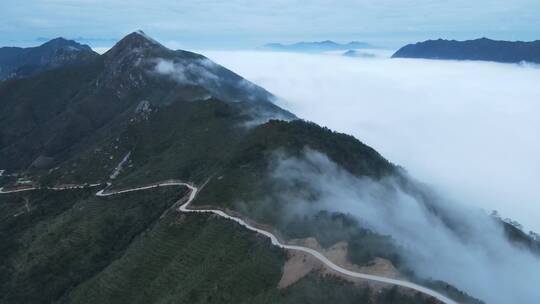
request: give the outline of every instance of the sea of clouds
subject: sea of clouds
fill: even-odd
[[[387,51],[373,51],[377,56],[373,59],[344,57],[337,54],[307,54],[245,51],[217,52],[203,52],[211,59],[229,68],[278,96],[280,105],[300,117],[354,136],[377,150],[391,161],[407,169],[412,176],[432,186],[452,199],[490,211],[497,210],[504,217],[510,217],[522,223],[527,230],[540,231],[540,196],[538,187],[540,178],[540,67],[526,64],[501,64],[489,62],[466,62],[412,59],[389,59]]]

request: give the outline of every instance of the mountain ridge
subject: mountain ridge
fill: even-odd
[[[393,54],[392,58],[414,58],[435,59],[458,60],[470,60],[491,61],[505,63],[518,63],[523,61],[535,63],[540,63],[540,40],[528,42],[518,41],[506,41],[492,40],[484,37],[479,39],[462,41],[438,39],[439,40],[429,40],[407,45],[401,48]]]
[[[178,102],[186,102],[216,97],[228,102],[247,101],[239,110],[259,119],[268,119],[274,116],[291,119],[294,115],[275,106],[272,94],[200,55],[185,51],[173,51],[166,48],[138,32],[134,32],[120,41],[105,54],[96,56],[81,66],[68,66],[48,71],[15,81],[0,82],[0,167],[10,170],[27,168],[39,159],[50,159],[46,168],[80,149],[75,144],[99,138],[99,132],[108,132],[115,125],[124,124],[140,103],[146,101],[154,106],[160,106]],[[33,90],[25,90],[30,86]]]
[[[87,45],[80,44],[75,41],[59,37],[46,42],[39,46],[27,48],[13,47],[4,47],[0,48],[0,80],[30,76],[31,75],[47,70],[69,65],[83,64],[93,59],[99,55]]]
[[[341,44],[330,40],[324,40],[326,41],[314,42],[299,42],[291,44],[271,43],[264,45],[264,48],[272,50],[281,51],[315,52],[330,51],[339,50],[344,50],[366,48],[374,48],[370,44],[365,42],[353,41],[346,43]]]

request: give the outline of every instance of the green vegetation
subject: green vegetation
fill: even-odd
[[[13,183],[16,179],[15,177],[9,176],[0,176],[0,187]]]
[[[241,105],[227,103],[214,99],[185,103],[176,103],[158,110],[147,120],[130,125],[124,136],[131,140],[132,152],[133,170],[125,172],[118,183],[135,185],[153,180],[176,178],[202,183],[218,169],[228,158],[231,150],[247,130],[241,126],[246,118],[241,111]]]
[[[427,287],[445,294],[459,303],[464,304],[485,304],[484,302],[473,297],[464,292],[459,290],[453,286],[445,282],[437,280],[418,280],[417,282]]]
[[[350,284],[341,280],[322,278],[311,275],[303,279],[289,288],[282,291],[280,295],[274,297],[271,301],[261,303],[288,303],[292,304],[301,303],[310,304],[315,303],[326,304],[324,303],[356,304],[360,303],[375,304],[434,304],[439,302],[432,299],[427,299],[424,296],[417,293],[405,293],[394,287],[375,291],[371,290],[367,287],[354,287]]]
[[[284,260],[283,252],[270,245],[269,241],[223,219],[204,215],[181,215],[171,214],[150,231],[146,233],[133,243],[124,255],[105,269],[101,273],[71,292],[65,302],[74,303],[240,303],[261,293],[275,290],[281,274],[281,266]]]
[[[392,262],[394,266],[399,267],[401,262],[398,252],[400,248],[395,245],[390,237],[378,235],[367,229],[362,228],[355,219],[350,216],[339,213],[331,213],[322,211],[312,216],[296,216],[286,221],[277,223],[278,228],[288,239],[294,239],[310,237],[315,237],[321,245],[326,248],[330,247],[340,241],[347,241],[349,245],[348,257],[351,262],[358,265],[368,265],[377,257],[384,258]]]
[[[283,251],[271,245],[269,240],[227,220],[208,215],[197,215],[166,212],[184,191],[161,189],[101,199],[94,197],[91,190],[64,191],[60,192],[44,191],[0,197],[1,212],[4,216],[0,222],[3,242],[1,243],[0,284],[0,303],[327,303],[332,300],[341,303],[355,303],[369,299],[367,303],[394,303],[399,299],[400,303],[436,303],[418,294],[404,294],[394,288],[377,293],[331,277],[324,278],[314,273],[283,290],[277,289],[285,256]],[[30,211],[24,205],[28,200]]]
[[[249,117],[243,112],[241,103],[233,104],[214,99],[194,102],[178,102],[154,109],[145,119],[136,119],[101,140],[98,144],[73,158],[45,177],[44,182],[105,181],[116,164],[126,151],[132,151],[131,160],[114,184],[119,188],[174,178],[203,183],[208,177],[212,177],[198,198],[196,204],[209,204],[238,209],[238,201],[251,203],[242,213],[262,223],[271,224],[287,238],[316,237],[325,247],[344,240],[349,242],[349,259],[359,265],[367,265],[375,257],[385,257],[396,265],[400,265],[399,251],[390,238],[372,233],[345,215],[323,213],[286,222],[279,221],[285,202],[277,200],[260,201],[260,198],[269,197],[280,191],[267,174],[277,151],[300,157],[306,147],[320,151],[352,174],[377,179],[394,173],[396,168],[372,149],[353,138],[304,121],[271,121],[253,128],[243,127]],[[175,247],[189,244],[187,237],[194,238],[195,232],[179,237],[184,230],[174,232],[165,239],[161,239],[162,229],[179,229],[167,216],[167,221],[160,221],[153,232],[161,235],[150,239],[135,233],[120,249],[102,260],[84,263],[92,270],[75,272],[84,277],[66,278],[58,287],[51,289],[49,298],[68,303],[92,299],[96,302],[102,302],[101,294],[121,303],[126,299],[133,301],[154,302],[186,299],[186,303],[220,301],[244,298],[269,303],[287,302],[291,299],[306,297],[305,292],[314,284],[335,284],[327,281],[319,282],[313,278],[307,283],[292,286],[287,293],[275,289],[284,257],[267,257],[267,265],[257,260],[255,272],[272,276],[270,268],[274,269],[273,279],[251,278],[246,286],[258,290],[249,297],[243,292],[237,295],[211,290],[221,282],[234,286],[241,283],[234,281],[245,276],[237,273],[232,277],[219,277],[232,269],[237,269],[250,257],[237,254],[231,268],[223,264],[235,252],[249,250],[228,239],[239,232],[230,233],[224,228],[217,229],[227,241],[210,237],[210,243],[217,244],[215,248]],[[207,251],[222,254],[221,259],[213,260],[203,255],[203,259],[210,259],[208,264],[200,260],[177,261],[177,254],[195,252],[200,254]],[[208,290],[187,291],[183,290],[171,291],[181,286],[197,271]],[[165,248],[158,254],[144,249],[170,245],[170,238],[184,240],[179,244]],[[188,264],[207,265],[198,270],[181,270],[178,276],[173,275],[178,269],[171,266],[189,269]],[[357,290],[346,296],[351,299],[361,299]],[[26,290],[10,284],[15,291],[30,295]],[[147,263],[154,265],[149,269],[134,268]],[[61,253],[67,257],[69,252],[76,250],[66,248]],[[205,222],[200,229],[214,229]],[[78,269],[75,264],[61,269]],[[137,275],[148,270],[148,277]],[[152,290],[143,287],[151,288],[155,282],[161,282]],[[21,299],[18,293],[9,299]],[[255,256],[263,257],[262,250]],[[43,288],[44,282],[35,282]],[[159,243],[146,244],[152,240]],[[102,213],[95,218],[104,218]],[[70,230],[62,225],[61,230]]]
[[[87,83],[96,76],[101,65],[98,61],[84,66],[84,68],[74,67],[68,67],[42,73],[32,77],[0,83],[0,166],[6,169],[14,170],[28,167],[38,155],[51,156],[66,153],[66,149],[72,146],[95,128],[91,126],[99,121],[92,121],[91,112],[84,116],[78,114],[75,99],[90,98],[85,91]]]
[[[531,234],[527,234],[521,229],[521,225],[517,224],[517,226],[515,222],[506,222],[500,219],[496,218],[494,220],[498,221],[503,227],[505,233],[510,241],[514,243],[517,246],[533,252],[540,256],[540,239],[536,239],[531,236]]]
[[[306,147],[322,152],[335,162],[353,174],[359,176],[366,176],[376,179],[395,173],[395,167],[372,149],[352,137],[323,128],[311,123],[298,120],[290,122],[274,120],[250,130],[228,153],[230,155],[223,166],[218,169],[194,203],[201,205],[216,205],[237,210],[262,224],[269,224],[287,239],[298,238],[315,237],[323,246],[328,247],[340,241],[348,241],[350,246],[350,259],[359,265],[366,265],[376,257],[383,257],[392,261],[395,265],[399,266],[398,249],[388,237],[378,235],[360,226],[354,219],[345,215],[322,213],[292,219],[286,216],[286,210],[295,201],[284,201],[278,194],[285,190],[269,176],[276,151],[293,156],[302,157]],[[305,185],[295,185],[295,191],[312,191]]]
[[[294,116],[270,103],[271,94],[228,70],[211,62],[202,55],[184,51],[173,51],[151,41],[137,33],[131,33],[105,54],[88,60],[86,64],[50,70],[31,77],[10,81],[0,82],[0,168],[10,170],[49,169],[70,159],[75,158],[96,145],[115,138],[136,118],[138,106],[145,102],[156,107],[205,99],[213,96],[230,103],[242,102],[243,106],[235,109],[258,117],[259,110],[287,117]],[[160,58],[185,68],[186,80],[179,83],[169,75],[164,75],[154,72],[157,62]],[[168,124],[174,124],[174,120],[169,120]]]
[[[93,190],[74,190],[57,192],[49,191],[36,191],[16,195],[0,196],[0,213],[2,217],[0,225],[0,303],[51,303],[57,301],[69,290],[93,276],[121,255],[136,237],[147,229],[151,228],[164,212],[169,209],[184,191],[164,189],[103,199],[95,197]]]
[[[274,120],[253,129],[237,144],[228,160],[214,175],[199,198],[195,204],[218,204],[224,207],[233,207],[237,201],[252,202],[276,192],[275,186],[268,176],[271,163],[274,159],[277,151],[293,156],[302,156],[306,147],[316,150],[326,155],[333,161],[354,175],[371,177],[377,179],[395,173],[395,167],[372,149],[352,137],[320,127],[315,124],[299,120],[289,122]],[[265,218],[272,218],[271,214],[266,214]]]
[[[314,236],[326,247],[343,240],[349,241],[351,261],[364,266],[376,257],[384,257],[399,265],[398,251],[388,237],[380,236],[360,227],[352,218],[341,215],[320,214],[315,217],[281,221],[283,208],[294,202],[283,202],[272,195],[279,192],[279,187],[268,178],[269,168],[277,150],[292,155],[301,156],[307,146],[322,152],[355,175],[378,178],[391,174],[396,168],[373,150],[352,137],[334,132],[311,123],[298,120],[290,122],[274,120],[251,129],[243,126],[247,118],[241,110],[244,105],[227,103],[215,99],[186,103],[179,102],[155,110],[147,119],[134,122],[119,136],[120,140],[99,148],[100,152],[111,151],[113,146],[118,147],[115,151],[123,151],[113,158],[117,161],[125,151],[132,151],[130,167],[126,168],[115,183],[117,187],[133,186],[165,179],[176,178],[202,183],[209,177],[214,176],[194,203],[216,205],[238,209],[237,202],[253,202],[250,206],[240,211],[262,223],[274,225],[286,238],[301,238]],[[66,168],[73,172],[96,172],[99,162],[93,149],[90,157],[84,156],[69,162]],[[271,201],[260,201],[265,197],[271,197]],[[324,235],[326,230],[334,233]],[[113,169],[109,166],[108,173]],[[57,172],[66,172],[61,169]]]

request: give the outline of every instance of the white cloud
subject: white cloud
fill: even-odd
[[[177,62],[161,59],[156,59],[155,72],[163,75],[167,75],[182,84],[197,84],[206,85],[209,83],[216,83],[218,79],[218,76],[214,74],[215,64],[206,59],[196,60],[189,60]]]
[[[540,291],[537,287],[540,282],[540,258],[525,250],[515,247],[508,242],[501,228],[492,218],[472,207],[436,198],[428,200],[430,205],[443,210],[448,219],[444,221],[429,209],[422,197],[404,191],[396,180],[389,178],[378,182],[365,178],[357,178],[340,168],[325,156],[309,149],[300,159],[281,155],[272,175],[283,185],[309,185],[318,195],[315,201],[311,195],[308,199],[302,192],[284,190],[277,194],[291,209],[285,213],[300,212],[307,214],[313,214],[321,210],[350,214],[358,219],[359,223],[383,235],[390,235],[403,249],[400,253],[406,266],[422,277],[443,280],[464,291],[491,304],[524,303],[535,303],[540,297]],[[452,230],[445,222],[452,221]]]
[[[302,117],[339,131],[351,134],[375,148],[390,160],[405,167],[415,177],[443,191],[453,199],[491,211],[496,208],[503,216],[511,217],[523,223],[528,228],[540,231],[540,197],[538,187],[540,180],[540,82],[540,69],[536,67],[484,62],[469,62],[344,58],[339,56],[254,52],[206,52],[209,57],[281,97],[283,107]]]
[[[92,47],[93,50],[99,54],[103,54],[107,52],[110,48],[111,47]]]
[[[159,60],[157,63],[155,68],[157,73],[164,74],[171,74],[175,72],[176,70],[173,62],[171,61],[163,60]]]

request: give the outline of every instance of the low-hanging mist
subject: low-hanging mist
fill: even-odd
[[[537,186],[540,179],[540,86],[540,68],[534,66],[491,63],[378,58],[372,59],[350,58],[334,55],[316,55],[263,52],[205,52],[206,55],[282,98],[281,106],[301,117],[352,135],[375,148],[387,158],[404,167],[417,179],[431,184],[450,198],[488,210],[498,210],[501,214],[522,222],[529,229],[540,231],[540,202]]]
[[[445,281],[488,303],[535,303],[540,297],[540,290],[536,287],[540,281],[540,257],[528,250],[511,244],[504,233],[501,225],[492,217],[476,208],[438,197],[432,194],[425,196],[404,186],[398,178],[390,177],[377,181],[371,179],[355,177],[334,163],[321,153],[308,149],[301,157],[293,157],[280,154],[272,169],[272,177],[283,185],[304,185],[305,189],[317,192],[316,199],[311,196],[305,196],[303,191],[280,191],[280,200],[289,202],[286,214],[292,217],[293,214],[315,214],[321,210],[349,214],[356,218],[361,225],[381,235],[390,235],[401,249],[400,255],[404,258],[405,266],[421,277]],[[415,185],[420,192],[431,192],[420,185]]]

